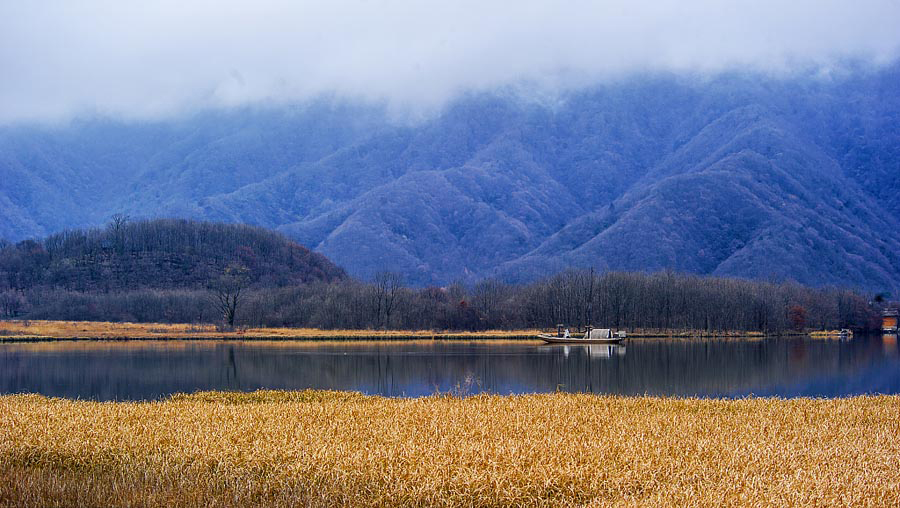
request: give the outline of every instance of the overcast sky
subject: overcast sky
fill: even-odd
[[[900,48],[900,0],[779,0],[527,1],[329,1],[316,2],[257,0],[242,2],[227,0],[76,1],[0,0],[0,122],[58,120],[81,114],[106,114],[136,118],[156,118],[202,108],[254,103],[299,101],[324,92],[357,99],[386,101],[394,107],[433,110],[461,91],[524,83],[542,89],[581,86],[636,71],[669,70],[707,73],[737,68],[776,73],[825,69],[848,57],[882,64],[895,58]]]

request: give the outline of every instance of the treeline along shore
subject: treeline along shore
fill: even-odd
[[[445,287],[408,287],[399,273],[383,272],[370,281],[355,280],[326,258],[287,239],[283,235],[257,227],[170,219],[133,221],[117,216],[106,228],[71,231],[0,247],[0,317],[7,319],[94,321],[153,323],[218,324],[223,330],[238,327],[284,327],[356,330],[456,330],[463,331],[547,329],[561,323],[574,328],[589,325],[662,333],[688,330],[709,335],[748,332],[775,334],[806,330],[877,329],[879,308],[870,296],[851,289],[806,287],[792,282],[774,282],[662,272],[654,273],[599,272],[573,269],[526,284],[510,284],[490,278],[472,285],[452,284]]]

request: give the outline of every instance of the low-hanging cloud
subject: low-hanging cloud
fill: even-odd
[[[258,103],[299,101],[321,94],[385,102],[398,108],[434,109],[460,92],[523,83],[550,88],[579,86],[637,71],[713,72],[736,69],[778,73],[825,68],[847,59],[878,63],[893,61],[900,47],[900,3],[896,0],[754,0],[464,1],[344,1],[298,2],[285,0],[217,1],[158,0],[151,2],[92,1],[39,1],[3,2],[0,14],[0,122],[60,120],[81,114],[105,114],[135,118],[158,118],[198,109]]]

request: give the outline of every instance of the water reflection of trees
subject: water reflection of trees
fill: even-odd
[[[866,391],[867,380],[877,378],[879,390],[900,391],[900,373],[897,346],[878,337],[847,342],[800,340],[715,341],[630,341],[627,346],[600,349],[581,346],[559,347],[441,343],[402,346],[376,343],[351,346],[332,345],[312,348],[262,347],[246,343],[220,343],[170,349],[149,348],[96,351],[33,351],[0,347],[0,391],[5,393],[29,391],[58,396],[109,399],[155,398],[170,393],[212,389],[229,390],[326,388],[392,395],[415,395],[455,391],[507,393],[569,391],[598,393],[700,395],[784,394],[837,395],[851,390]]]

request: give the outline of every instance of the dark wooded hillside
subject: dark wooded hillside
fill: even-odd
[[[130,221],[118,216],[103,229],[72,230],[52,235],[42,240],[28,240],[0,248],[0,289],[22,290],[40,288],[95,292],[147,289],[204,289],[219,278],[229,267],[239,268],[249,287],[275,287],[321,281],[329,282],[346,278],[345,272],[322,255],[313,252],[278,233],[254,226],[170,219]]]

